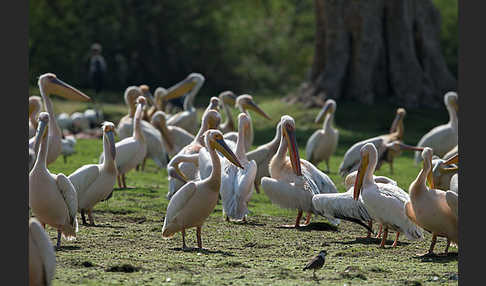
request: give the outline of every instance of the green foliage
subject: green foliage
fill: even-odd
[[[458,67],[458,46],[459,42],[458,33],[458,0],[434,0],[433,2],[440,11],[442,23],[441,24],[441,33],[440,37],[441,41],[441,47],[447,64],[452,73],[453,73],[457,79]]]

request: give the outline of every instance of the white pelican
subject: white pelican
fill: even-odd
[[[38,150],[37,158],[33,167],[29,174],[29,205],[34,215],[43,225],[48,224],[57,229],[58,233],[56,248],[59,248],[61,243],[61,234],[68,240],[74,239],[78,230],[78,225],[76,217],[78,202],[75,188],[68,178],[63,173],[53,174],[47,169],[47,156],[49,147],[48,140],[48,124],[50,124],[50,115],[43,111],[39,116],[39,126],[35,138],[35,145],[34,150]]]
[[[168,162],[166,149],[164,149],[162,137],[159,131],[152,124],[142,119],[140,122],[142,132],[144,136],[145,143],[147,146],[147,152],[146,157],[151,159],[154,161],[158,168],[165,168]],[[117,132],[120,139],[130,138],[133,134],[133,119],[136,108],[136,99],[141,96],[143,96],[140,88],[136,86],[130,86],[125,91],[124,98],[130,112],[120,120],[117,128]],[[142,171],[144,168],[145,159],[142,163]]]
[[[299,227],[302,214],[305,210],[307,214],[305,225],[310,222],[311,214],[315,212],[312,203],[312,197],[317,194],[326,193],[338,193],[337,188],[329,177],[318,169],[308,161],[300,159],[295,134],[295,122],[293,118],[287,115],[283,115],[280,121],[281,125],[281,137],[280,144],[276,153],[271,160],[269,167],[271,178],[265,177],[261,179],[261,184],[266,194],[272,202],[284,208],[297,209],[298,213],[294,227]],[[330,216],[325,216],[331,223],[336,225],[340,222]],[[287,148],[290,156],[286,156]]]
[[[103,114],[101,110],[97,109],[86,109],[83,114],[86,119],[89,123],[89,128],[94,128],[98,127],[101,122],[102,124],[103,118]]]
[[[162,143],[167,153],[172,157],[176,155],[182,148],[194,141],[195,137],[184,129],[176,126],[167,126],[167,118],[166,114],[162,111],[156,111],[153,115],[151,120],[151,124],[160,131],[162,138]]]
[[[386,162],[390,163],[390,170],[393,174],[393,157],[399,153],[389,149],[391,143],[394,141],[402,141],[404,131],[403,124],[403,119],[406,113],[403,108],[398,108],[396,114],[395,118],[390,129],[390,133],[360,141],[356,143],[347,150],[341,163],[338,171],[341,176],[344,177],[358,168],[360,161],[360,151],[363,146],[368,143],[372,143],[376,148],[378,152],[378,162],[376,168],[379,169],[382,163]]]
[[[450,189],[450,185],[451,179],[454,174],[457,174],[458,170],[457,162],[458,154],[452,157],[448,160],[440,159],[434,155],[432,161],[432,172],[434,183],[434,188],[446,191]]]
[[[456,193],[458,193],[458,173],[457,173],[453,175],[450,182],[450,190]]]
[[[33,148],[28,148],[28,159],[29,173],[32,168],[35,162],[36,157],[36,153]]]
[[[456,146],[446,153],[442,158],[443,160],[447,160],[451,158],[457,154],[458,154],[458,145],[456,145]]]
[[[228,106],[234,106],[236,101],[237,96],[231,91],[224,91],[219,94],[220,103],[225,113],[226,117],[225,121],[221,124],[219,128],[223,133],[223,134],[226,133],[231,132],[235,130],[234,122],[232,118],[232,114]]]
[[[29,248],[28,252],[29,260],[29,285],[50,285],[55,273],[56,262],[56,258],[51,241],[48,235],[36,218],[29,218]]]
[[[354,187],[354,183],[355,184],[358,171],[357,170],[352,172],[347,175],[344,182],[345,188],[347,190],[349,190],[349,188]],[[398,186],[397,182],[394,180],[388,177],[384,176],[377,176],[373,175],[373,180],[377,183],[390,184]]]
[[[444,104],[445,104],[449,114],[449,122],[446,124],[437,126],[424,135],[418,142],[417,146],[429,147],[433,149],[434,153],[440,157],[444,156],[449,151],[458,145],[458,118],[457,114],[458,110],[458,94],[455,92],[447,92],[444,96]],[[419,152],[415,152],[415,162],[419,163],[422,159]]]
[[[74,148],[77,142],[73,135],[65,136],[63,134],[63,137],[61,141],[62,145],[62,148],[61,153],[63,156],[64,163],[67,163],[67,157],[75,153],[76,152]]]
[[[147,104],[144,109],[142,119],[148,122],[150,122],[151,116],[155,110],[155,100],[151,93],[149,88],[147,84],[143,84],[139,86],[139,87],[142,93],[142,95],[146,98],[147,102]]]
[[[111,122],[104,122],[102,127],[103,133],[103,147],[104,159],[103,164],[91,164],[85,165],[79,168],[70,175],[68,177],[77,190],[78,206],[77,210],[81,213],[83,225],[86,225],[85,212],[87,212],[91,225],[95,224],[92,215],[92,208],[99,202],[106,199],[110,195],[113,190],[117,174],[117,170],[115,161],[116,153],[116,147],[114,139],[115,125]]]
[[[178,154],[171,159],[167,167],[167,170],[169,178],[169,190],[166,196],[169,201],[177,190],[174,188],[175,184],[174,180],[178,180],[183,183],[181,186],[187,183],[187,179],[180,169],[179,164],[183,162],[187,162],[193,164],[196,169],[200,166],[198,165],[199,159],[199,152],[194,154]]]
[[[209,110],[204,113],[202,119],[202,123],[199,131],[192,142],[184,147],[179,151],[178,155],[187,155],[198,154],[205,143],[203,137],[206,131],[210,129],[215,129],[219,126],[221,119],[220,115],[217,111],[213,110]],[[180,169],[183,173],[187,179],[182,181],[175,177],[170,176],[169,172],[169,191],[167,197],[169,199],[184,185],[185,181],[193,180],[199,177],[197,166],[190,161],[182,160],[180,164]],[[168,163],[171,165],[171,162]]]
[[[248,109],[254,110],[259,114],[269,120],[271,119],[253,100],[253,96],[246,94],[238,96],[236,100],[235,107],[238,108],[240,112],[244,113],[251,119]],[[254,139],[254,135],[253,128],[251,123],[245,134],[245,146],[246,150],[250,149]],[[238,134],[237,132],[230,132],[223,135],[226,140],[230,140],[236,142]]]
[[[196,107],[195,109],[194,105],[195,97],[204,83],[205,79],[203,75],[198,73],[191,73],[186,79],[181,82],[177,84],[168,91],[170,93],[172,89],[183,89],[190,92],[186,96],[184,102],[184,110],[180,112],[175,114],[168,119],[167,124],[180,127],[192,134],[196,134],[198,124]],[[184,94],[179,93],[181,97]],[[164,98],[167,100],[167,97]]]
[[[329,160],[334,153],[338,144],[339,132],[337,129],[332,126],[334,120],[334,116],[336,108],[336,103],[333,99],[328,99],[323,108],[316,118],[314,123],[318,123],[323,117],[324,119],[323,128],[315,131],[308,140],[306,146],[306,159],[313,164],[318,165],[323,159],[326,163],[328,174],[330,171],[329,164]]]
[[[255,179],[255,189],[257,193],[260,193],[259,186],[260,188],[261,179],[264,177],[270,177],[269,169],[269,165],[271,160],[278,149],[281,138],[281,131],[280,122],[278,122],[276,129],[276,134],[274,138],[269,142],[247,153],[247,156],[250,161],[254,160],[257,165],[257,173]]]
[[[355,200],[360,200],[364,205],[372,220],[377,222],[382,225],[384,229],[383,236],[380,246],[382,249],[385,245],[389,228],[397,232],[395,240],[392,247],[396,247],[400,233],[404,233],[410,240],[415,240],[423,238],[422,230],[412,221],[405,215],[405,205],[410,199],[407,193],[397,186],[392,184],[375,183],[373,176],[378,159],[378,153],[375,146],[371,143],[367,143],[361,149],[361,162],[359,167],[355,185],[353,191]]]
[[[72,100],[85,101],[90,100],[89,97],[80,91],[58,79],[55,74],[47,73],[40,76],[38,80],[38,84],[41,96],[44,102],[45,109],[49,115],[49,124],[50,128],[48,128],[49,153],[47,155],[47,165],[55,161],[61,153],[62,146],[61,142],[62,136],[60,128],[58,126],[52,103],[49,97],[50,94],[55,94]],[[33,148],[34,142],[34,138],[29,139],[29,147]]]
[[[78,112],[73,112],[75,113],[71,114],[70,118],[72,122],[72,127],[73,133],[80,133],[86,131],[90,128],[90,123],[88,119],[84,116],[84,113]]]
[[[246,154],[245,145],[245,129],[248,129],[250,125],[250,118],[244,113],[240,113],[238,117],[238,138],[234,152],[243,169],[237,167],[227,160],[223,158],[221,162],[223,171],[221,177],[221,184],[220,191],[223,209],[223,214],[228,222],[231,219],[246,221],[246,216],[248,213],[248,203],[252,195],[253,187],[257,169],[256,161],[249,161]],[[206,163],[210,161],[210,156],[206,149],[201,149],[199,157],[199,161]],[[204,179],[209,176],[209,173],[204,174],[204,166],[200,166],[200,178]]]
[[[115,144],[116,152],[117,156],[115,162],[116,162],[118,187],[122,188],[127,188],[125,178],[125,174],[132,169],[141,164],[147,153],[147,146],[145,137],[142,131],[142,121],[143,109],[146,103],[146,99],[142,96],[137,97],[137,106],[133,120],[134,121],[133,125],[134,125],[132,136],[124,139]],[[102,153],[100,157],[99,163],[102,164],[104,160],[104,153]]]
[[[71,132],[72,132],[73,128],[72,121],[68,113],[62,112],[57,117],[57,121],[59,126],[61,130],[61,133],[63,130],[67,130]]]
[[[186,249],[185,238],[185,230],[192,227],[196,227],[198,249],[202,249],[201,233],[201,229],[204,222],[213,211],[217,203],[219,191],[221,183],[221,165],[219,157],[215,150],[217,150],[225,157],[238,167],[243,168],[236,157],[236,156],[226,144],[222,134],[219,130],[208,130],[205,134],[205,144],[209,152],[212,163],[212,170],[211,174],[208,178],[201,180],[188,182],[173,196],[168,205],[163,227],[162,234],[164,238],[170,238],[176,233],[180,231],[182,232],[183,249]]]
[[[28,112],[29,122],[29,138],[31,138],[35,135],[38,123],[37,122],[37,117],[40,112],[41,112],[42,106],[42,99],[38,96],[30,96],[29,99],[29,108]]]
[[[422,151],[423,167],[415,180],[409,186],[410,201],[405,204],[406,215],[418,225],[432,233],[432,239],[428,254],[433,254],[434,247],[436,242],[437,236],[447,237],[447,245],[445,251],[446,254],[451,242],[458,244],[458,219],[457,215],[454,211],[448,204],[446,192],[441,190],[435,189],[431,170],[432,166],[431,162],[433,153],[432,149],[427,147]],[[430,184],[430,189],[426,185],[426,180]]]

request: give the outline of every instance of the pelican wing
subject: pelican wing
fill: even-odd
[[[356,180],[357,172],[358,171],[353,171],[346,176],[344,184],[345,185],[345,189],[349,190],[349,188],[353,187]],[[392,184],[393,185],[398,186],[397,182],[385,176],[377,176],[373,175],[373,180],[374,178],[375,183]]]
[[[68,178],[63,174],[59,172],[56,179],[57,185],[60,192],[65,201],[69,212],[71,226],[72,224],[75,228],[76,233],[78,229],[77,219],[76,221],[76,216],[78,205],[76,190],[74,186]]]
[[[241,219],[248,213],[247,203],[251,197],[257,169],[256,163],[253,161],[244,164],[244,169],[241,169],[235,166],[225,159],[226,163],[222,175],[220,192],[222,200],[223,207],[225,214],[232,218]]]
[[[164,221],[163,232],[163,237],[170,237],[175,233],[169,230],[171,224],[176,223],[177,218],[180,212],[181,212],[197,191],[196,183],[192,181],[183,185],[173,196],[169,202],[166,213],[166,216]]]
[[[422,137],[418,142],[417,146],[422,147],[431,147],[436,155],[440,157],[443,156],[457,145],[458,145],[458,134],[457,129],[455,129],[449,124],[445,124],[436,127],[431,130]],[[422,159],[421,152],[417,151],[415,153],[415,162],[419,163]]]
[[[313,162],[316,156],[317,149],[318,147],[318,143],[322,140],[323,134],[324,132],[320,129],[314,132],[308,140],[306,144],[306,160],[312,162]]]
[[[458,216],[458,194],[452,191],[447,191],[446,194],[446,201],[448,205],[456,216],[457,218]]]
[[[236,132],[232,131],[234,132],[229,132],[225,134],[223,135],[225,136],[223,136],[226,141],[232,141],[236,143],[237,141],[238,136],[238,132]]]
[[[290,183],[283,181],[279,181],[275,179],[268,177],[263,177],[261,180],[261,185],[272,203],[280,206],[284,208],[293,209],[300,209],[305,211],[312,212],[313,210],[311,201],[313,194],[311,191],[304,189],[304,183],[303,181],[296,183]]]
[[[46,281],[45,282],[46,285],[50,285],[55,273],[56,257],[49,237],[40,223],[35,220],[31,219],[29,223],[29,233],[30,239],[34,244],[36,246],[42,262],[43,262],[44,276]]]
[[[347,192],[343,193],[317,194],[313,196],[312,201],[313,206],[316,211],[316,213],[322,216],[327,217],[331,216],[337,219],[342,219],[356,223],[372,231],[369,226],[363,223],[371,221],[371,218],[363,203],[358,200],[354,200],[353,195],[354,188],[350,188]]]
[[[311,163],[305,160],[301,160],[303,178],[304,176],[308,182],[309,181],[311,187],[314,195],[318,194],[329,193],[337,193],[338,191],[335,185],[331,179],[324,173],[318,169]]]
[[[95,181],[99,178],[100,174],[100,170],[99,165],[89,164],[90,165],[85,165],[79,168],[70,175],[68,177],[71,182],[75,188],[77,194],[78,200],[83,197],[86,196],[86,192]]]
[[[450,184],[450,190],[458,194],[458,175],[457,173],[455,174],[451,177]]]

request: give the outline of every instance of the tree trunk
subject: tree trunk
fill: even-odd
[[[372,104],[379,100],[389,101],[407,107],[427,106],[432,107],[441,106],[444,92],[456,90],[457,82],[448,69],[440,49],[440,15],[431,0],[315,0],[316,26],[315,55],[308,80],[301,88],[301,96],[305,98],[316,97],[322,101],[327,98],[355,100],[361,103]]]

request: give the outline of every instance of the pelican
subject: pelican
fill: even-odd
[[[85,131],[89,129],[90,125],[90,123],[88,119],[84,116],[84,113],[78,112],[74,112],[70,117],[72,124],[73,133],[80,133]]]
[[[446,192],[441,190],[435,189],[431,170],[432,166],[431,162],[433,152],[431,148],[427,147],[422,151],[423,167],[417,177],[409,186],[410,201],[405,204],[406,215],[419,226],[432,233],[432,239],[428,254],[433,254],[434,247],[436,242],[437,236],[447,237],[447,245],[445,251],[447,254],[451,242],[458,244],[458,219],[457,214],[454,209],[449,206]],[[427,181],[430,187],[425,186]]]
[[[450,185],[450,190],[456,193],[458,193],[458,173],[454,174],[451,178]]]
[[[111,194],[117,175],[117,170],[115,161],[116,153],[116,147],[114,139],[115,125],[111,122],[104,122],[102,126],[103,134],[103,148],[104,160],[102,164],[91,164],[85,165],[79,168],[70,175],[68,177],[76,189],[77,193],[78,205],[77,209],[81,214],[83,224],[86,225],[85,212],[87,212],[91,225],[95,224],[92,214],[93,207],[99,202],[106,199]]]
[[[47,168],[47,156],[49,147],[48,140],[48,126],[51,122],[49,113],[43,112],[39,116],[39,125],[35,138],[35,145],[34,150],[38,150],[37,158],[33,167],[29,174],[29,205],[34,215],[43,225],[48,224],[57,229],[58,233],[56,248],[60,248],[61,240],[61,234],[68,240],[75,239],[78,228],[76,213],[78,204],[76,192],[75,188],[68,178],[62,173],[57,174],[52,174]]]
[[[247,153],[247,156],[250,161],[254,160],[257,165],[257,171],[255,179],[255,184],[254,182],[256,192],[260,193],[259,186],[260,188],[261,179],[264,177],[270,177],[269,169],[269,165],[271,160],[276,152],[279,146],[281,136],[281,132],[280,121],[276,128],[276,134],[274,138],[269,142]]]
[[[197,112],[194,103],[195,97],[204,83],[205,79],[203,75],[198,73],[191,73],[187,78],[173,87],[174,88],[179,88],[184,89],[188,91],[190,90],[189,94],[186,95],[184,102],[184,110],[170,117],[167,122],[168,125],[177,126],[182,128],[192,134],[196,134],[198,125],[197,118]],[[182,96],[183,94],[178,93]],[[164,98],[167,100],[167,97]]]
[[[29,285],[50,285],[55,273],[56,261],[56,257],[49,236],[36,218],[29,218],[29,248],[28,252],[29,258]]]
[[[213,110],[207,110],[203,115],[202,119],[202,123],[199,131],[192,142],[181,149],[176,156],[181,155],[191,155],[196,154],[198,155],[202,147],[205,147],[205,143],[203,137],[206,131],[210,129],[215,129],[219,126],[221,119],[220,115],[217,111]],[[176,177],[170,176],[169,172],[169,191],[166,197],[170,200],[175,193],[188,181],[191,180],[198,179],[198,171],[197,166],[190,161],[182,160],[180,163],[180,169],[185,175],[186,179],[182,180]],[[174,165],[174,157],[168,165]]]
[[[144,109],[142,119],[148,122],[150,122],[151,116],[153,114],[155,107],[155,100],[151,93],[149,88],[148,85],[143,84],[139,86],[140,90],[141,91],[143,96],[147,99],[147,103],[148,103]]]
[[[89,128],[94,128],[98,126],[98,124],[102,123],[103,119],[103,114],[101,110],[95,109],[86,109],[83,114],[86,119],[89,123]]]
[[[244,113],[240,113],[238,117],[238,139],[234,150],[236,157],[243,167],[243,169],[237,167],[227,160],[223,158],[221,163],[223,170],[221,178],[221,184],[220,191],[223,209],[223,214],[228,222],[231,219],[246,221],[246,216],[248,213],[248,203],[251,197],[255,178],[257,170],[257,166],[255,160],[249,161],[246,154],[245,145],[245,129],[248,129],[250,125],[250,118]],[[206,149],[202,149],[199,156],[199,160],[206,163],[210,161],[210,157]],[[209,174],[203,174],[204,167],[200,165],[200,173],[201,179],[205,179]]]
[[[248,109],[254,110],[259,114],[269,120],[271,119],[253,100],[253,96],[246,94],[238,96],[236,100],[235,107],[238,108],[240,112],[244,113],[251,119]],[[250,149],[254,139],[254,134],[252,124],[249,125],[251,126],[247,129],[247,133],[245,135],[245,145],[246,151]],[[226,140],[230,140],[236,142],[238,134],[237,132],[229,132],[224,135]]]
[[[141,124],[143,113],[143,109],[146,103],[146,99],[142,96],[137,97],[137,106],[133,120],[134,121],[133,125],[134,125],[132,136],[124,139],[115,144],[116,151],[114,152],[119,155],[116,158],[117,180],[119,188],[127,188],[125,177],[126,173],[141,163],[147,154],[147,146],[145,137],[142,131],[142,124]],[[99,162],[101,165],[104,161],[104,153],[102,153]]]
[[[28,159],[29,173],[32,168],[35,162],[36,158],[36,153],[33,148],[28,148]]]
[[[372,143],[376,148],[378,152],[378,162],[376,168],[379,169],[382,163],[386,162],[390,163],[390,170],[393,174],[393,157],[400,153],[389,149],[390,145],[393,141],[402,141],[404,130],[403,123],[403,119],[406,113],[403,108],[398,108],[396,114],[395,118],[390,129],[390,133],[360,141],[356,143],[347,150],[341,163],[338,172],[343,178],[353,171],[357,170],[360,162],[360,151],[363,146],[368,143]]]
[[[173,188],[175,185],[173,180],[178,180],[184,184],[187,183],[187,179],[185,175],[180,170],[179,164],[183,162],[187,162],[193,164],[196,169],[200,166],[198,164],[199,160],[199,153],[193,154],[178,154],[171,159],[167,167],[167,170],[169,178],[169,190],[166,196],[169,202],[177,190]]]
[[[358,171],[357,170],[352,172],[347,175],[344,182],[345,188],[347,190],[349,190],[349,188],[354,187],[354,183],[356,182],[356,179]],[[384,176],[377,176],[373,175],[373,180],[377,183],[390,184],[398,186],[397,182],[394,180],[388,177]]]
[[[164,149],[162,137],[159,131],[152,124],[142,119],[140,122],[142,132],[144,136],[145,143],[147,146],[147,152],[146,157],[150,158],[154,161],[158,168],[165,168],[168,162],[166,149]],[[140,88],[136,86],[130,86],[125,91],[124,97],[129,109],[129,113],[122,118],[118,124],[117,131],[120,139],[130,138],[133,134],[133,119],[136,108],[136,99],[141,96],[143,96]],[[145,159],[142,163],[142,171],[144,168]]]
[[[37,117],[40,112],[41,112],[42,106],[42,99],[38,96],[30,96],[29,99],[29,115],[28,113],[29,121],[29,138],[31,138],[36,135],[35,134],[37,127]]]
[[[201,232],[202,225],[212,212],[217,203],[219,191],[221,183],[221,165],[220,160],[215,150],[217,150],[232,163],[240,168],[243,168],[236,156],[226,144],[222,133],[218,130],[209,130],[205,132],[205,145],[209,152],[212,164],[212,170],[211,174],[208,178],[201,180],[188,182],[175,194],[169,202],[167,209],[162,232],[163,238],[170,238],[177,232],[181,231],[183,244],[181,249],[186,249],[185,238],[185,230],[192,227],[196,227],[198,249],[202,249]]]
[[[73,125],[72,120],[68,114],[64,112],[61,112],[57,117],[57,121],[59,126],[61,130],[61,133],[63,130],[67,130],[72,132],[73,129]]]
[[[458,154],[458,145],[456,145],[456,146],[446,153],[442,158],[443,160],[447,160],[451,158],[457,154]]]
[[[167,126],[167,118],[166,114],[162,111],[156,111],[153,115],[151,120],[151,124],[160,131],[162,138],[162,143],[164,148],[171,157],[175,156],[182,148],[194,141],[195,137],[184,129],[176,126]]]
[[[70,156],[76,152],[74,148],[77,142],[73,135],[68,136],[64,136],[63,134],[63,137],[61,141],[62,143],[62,148],[61,153],[63,156],[64,163],[67,163],[67,157]]]
[[[338,193],[337,188],[329,177],[318,169],[308,161],[300,159],[295,134],[295,122],[293,118],[287,115],[283,115],[280,120],[281,132],[280,144],[276,153],[271,160],[269,167],[271,178],[265,177],[261,179],[261,184],[265,192],[273,203],[285,208],[294,209],[299,210],[294,227],[299,227],[303,211],[307,212],[306,225],[310,222],[311,214],[316,212],[311,204],[313,195],[324,193]],[[336,225],[340,222],[330,216],[325,216],[331,223]],[[290,156],[285,156],[288,148]]]
[[[71,86],[57,78],[55,74],[47,73],[40,76],[38,80],[38,84],[41,96],[44,102],[45,109],[49,115],[49,124],[50,128],[48,128],[49,132],[48,138],[49,146],[49,152],[47,155],[47,165],[55,161],[61,153],[62,147],[61,141],[62,135],[56,119],[52,103],[49,97],[50,94],[55,94],[69,99],[81,101],[87,101],[91,99],[88,96]],[[29,147],[34,147],[34,138],[29,139]]]
[[[221,123],[219,129],[224,133],[222,134],[226,133],[231,132],[235,130],[234,123],[233,121],[231,112],[228,106],[229,105],[234,106],[236,101],[237,96],[231,91],[225,91],[220,93],[218,97],[219,97],[221,105],[224,111],[226,116],[226,120],[222,124]]]
[[[453,175],[457,173],[458,169],[457,162],[458,154],[452,157],[448,160],[440,159],[434,155],[432,161],[432,174],[434,182],[434,188],[446,191],[450,189],[450,183]]]
[[[363,203],[372,220],[381,224],[384,228],[383,237],[379,247],[384,248],[389,228],[397,232],[395,240],[392,247],[396,247],[400,233],[404,233],[408,239],[413,240],[421,239],[423,236],[422,230],[405,215],[404,204],[410,200],[408,194],[396,185],[390,184],[375,183],[373,176],[378,159],[378,153],[375,146],[371,143],[367,143],[361,149],[361,159],[353,192],[354,199]]]
[[[424,135],[418,142],[417,146],[429,147],[433,149],[434,153],[440,157],[444,156],[449,151],[458,145],[458,119],[457,115],[458,109],[458,94],[455,92],[447,92],[444,96],[444,104],[445,104],[449,114],[449,122],[446,124],[440,125],[434,128]],[[415,162],[419,163],[422,159],[419,152],[415,152]]]
[[[324,119],[323,128],[315,131],[308,140],[306,146],[306,159],[310,162],[315,165],[324,160],[326,163],[328,174],[330,171],[329,164],[329,160],[334,153],[338,144],[339,132],[337,129],[332,126],[334,120],[334,116],[336,108],[336,103],[333,99],[328,99],[323,108],[316,118],[314,123],[318,123],[323,117]]]

